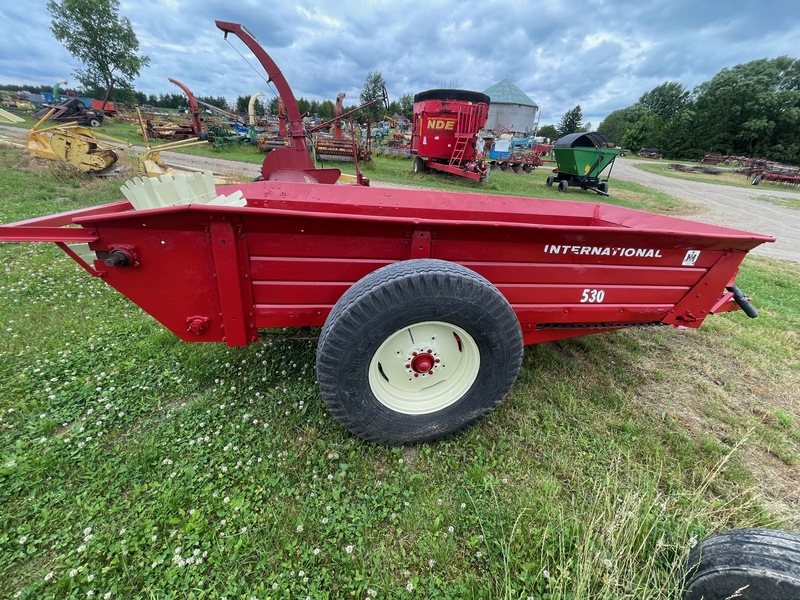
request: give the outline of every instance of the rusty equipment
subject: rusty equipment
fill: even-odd
[[[203,127],[197,100],[189,88],[182,83],[170,77],[169,81],[177,86],[187,95],[191,117],[189,122],[178,123],[168,120],[154,121],[150,118],[146,118],[143,125],[141,118],[139,122],[139,135],[153,139],[171,139],[180,140],[195,137],[201,140],[205,140],[207,135]]]
[[[343,105],[344,93],[338,94],[334,118],[318,125],[307,129],[307,133],[318,133],[315,137],[315,146],[318,157],[324,160],[351,160],[370,161],[372,152],[371,143],[371,125],[367,123],[365,132],[361,133],[351,119],[350,124],[350,136],[345,136],[343,131],[342,122],[345,118],[371,105],[381,102],[388,108],[388,95],[384,86],[380,97],[359,106],[347,112],[343,112]],[[333,131],[332,135],[321,134],[321,131],[332,127]]]
[[[129,143],[123,140],[99,133],[73,123],[67,123],[44,128],[39,128],[55,109],[49,109],[29,131],[26,136],[26,148],[31,156],[52,160],[66,161],[80,171],[98,173],[107,169],[116,163],[118,159],[115,146],[101,143],[98,138],[118,143],[130,147]]]
[[[206,171],[183,165],[168,164],[164,162],[160,154],[163,151],[172,151],[198,145],[208,144],[207,140],[188,139],[172,141],[153,148],[145,132],[144,138],[146,150],[139,155],[140,164],[147,177],[154,178],[160,178],[164,176],[176,177]],[[230,184],[235,182],[233,178],[220,175],[213,175],[213,184],[218,185]],[[137,106],[136,110],[141,126],[143,119],[140,110]]]

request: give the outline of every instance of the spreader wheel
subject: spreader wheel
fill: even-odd
[[[598,190],[602,193],[607,194],[609,188],[607,182],[600,182],[598,185]]]
[[[724,532],[710,536],[693,548],[688,558],[683,595],[683,600],[721,600],[729,598],[740,598],[764,600],[787,600],[800,598],[800,535],[783,531],[763,529],[739,529]]]
[[[558,186],[559,191],[561,192],[565,192],[569,189],[569,184],[567,180],[560,180]]]
[[[98,118],[94,117],[96,118],[91,118],[88,123],[91,127],[99,127],[101,126],[101,122]]]
[[[502,294],[487,280],[463,266],[439,260],[421,259],[396,263],[375,271],[355,284],[340,298],[327,318],[318,342],[316,371],[322,397],[333,417],[348,430],[364,439],[391,445],[429,441],[454,434],[472,425],[492,411],[508,392],[519,371],[523,345],[519,320]]]
[[[554,180],[553,176],[548,176],[545,182],[548,187],[551,187],[553,184]]]
[[[416,174],[422,174],[426,172],[425,161],[421,157],[417,156],[414,160],[413,165],[413,172]]]

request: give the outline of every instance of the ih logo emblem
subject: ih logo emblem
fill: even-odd
[[[683,260],[682,265],[685,266],[694,266],[696,263],[700,255],[700,251],[696,250],[688,250]]]

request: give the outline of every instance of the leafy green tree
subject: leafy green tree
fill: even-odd
[[[362,105],[382,98],[386,84],[381,71],[368,72],[364,86],[360,95],[360,101]],[[384,107],[379,103],[375,103],[364,109],[365,116],[374,121],[379,119],[383,113]]]
[[[247,95],[248,96],[237,96],[235,107],[235,112],[243,115],[247,115],[249,111],[249,105],[251,96]],[[262,97],[257,97],[255,101],[254,108],[256,115],[263,115],[265,112],[265,106],[263,101],[262,103]]]
[[[83,63],[85,68],[76,70],[75,75],[89,95],[107,98],[113,88],[130,88],[132,79],[138,76],[141,69],[149,64],[149,57],[137,54],[139,43],[128,18],[120,18],[119,13],[119,0],[48,0],[47,9],[52,17],[51,31],[56,39],[61,42],[70,54]]]
[[[547,124],[539,128],[537,134],[538,136],[547,138],[551,140],[556,140],[559,136],[558,131],[555,126],[551,124]]]
[[[642,95],[637,103],[652,111],[664,121],[671,119],[688,105],[690,95],[683,85],[676,81],[672,81],[663,83]]]
[[[597,130],[608,134],[619,144],[621,144],[630,127],[647,113],[647,109],[642,105],[637,103],[626,108],[617,110],[611,113],[602,121]]]
[[[330,100],[324,100],[320,105],[319,110],[319,114],[321,118],[325,120],[329,120],[334,117],[335,109],[335,104]]]
[[[697,87],[695,109],[697,113],[697,124],[708,151],[713,149],[736,155],[763,156],[776,160],[800,163],[800,60],[784,56],[774,59],[761,59],[738,65],[730,69],[724,69],[710,80]]]
[[[559,138],[569,134],[581,131],[583,126],[582,119],[582,111],[580,105],[578,105],[574,108],[569,110],[563,115],[558,127]]]
[[[413,95],[409,94],[405,94],[400,97],[398,101],[399,107],[398,113],[410,119],[413,117],[413,112],[414,102]]]
[[[697,119],[696,112],[691,108],[686,108],[665,123],[662,131],[660,149],[663,155],[668,158],[700,159],[705,155],[704,145],[698,134]]]
[[[658,148],[662,139],[662,133],[664,124],[662,118],[652,111],[647,110],[637,121],[630,126],[622,139],[622,146],[635,151],[643,147],[651,147]]]

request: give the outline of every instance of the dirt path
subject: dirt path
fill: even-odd
[[[611,193],[613,194],[613,177],[643,185],[704,206],[709,210],[688,218],[699,221],[770,235],[777,238],[777,243],[760,245],[753,254],[800,262],[800,211],[772,204],[761,198],[767,197],[800,200],[800,194],[763,186],[752,186],[744,188],[693,181],[653,174],[635,167],[636,162],[647,162],[630,159],[622,159],[615,162],[612,173]]]

